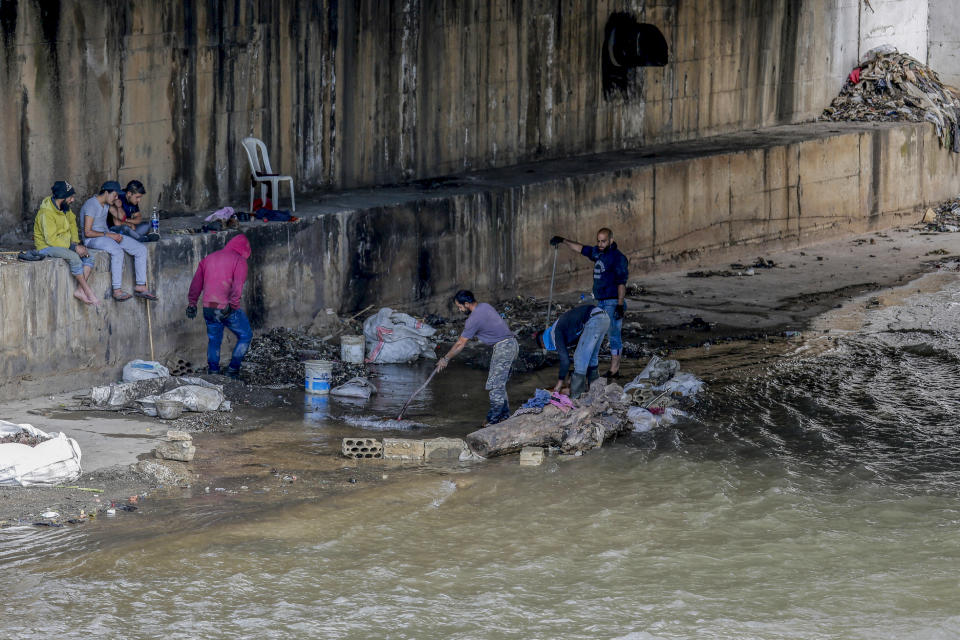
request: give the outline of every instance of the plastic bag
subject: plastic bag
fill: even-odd
[[[403,363],[415,361],[421,356],[435,359],[434,344],[429,338],[436,333],[436,329],[402,312],[396,312],[386,307],[380,309],[377,314],[367,319],[364,324],[364,334],[367,345],[367,363]]]
[[[47,439],[32,447],[24,444],[14,443],[0,444],[0,485],[12,486],[52,485],[75,480],[82,474],[80,447],[76,441],[62,433],[48,434],[28,424],[16,424],[0,420],[0,437],[26,432],[31,435]]]
[[[133,360],[125,365],[123,369],[123,382],[132,382],[156,378],[169,377],[170,374],[169,369],[158,362],[153,361]]]
[[[204,387],[196,385],[186,385],[166,392],[158,396],[149,396],[138,399],[139,403],[154,403],[158,400],[171,400],[183,403],[184,410],[195,412],[207,412],[219,410],[225,403],[225,397],[221,390],[214,388]],[[228,409],[229,405],[223,409]]]
[[[338,387],[331,389],[330,394],[336,396],[369,399],[372,394],[376,392],[376,387],[367,380],[361,377],[354,377]]]
[[[683,411],[670,407],[664,408],[663,413],[657,414],[651,413],[647,408],[633,406],[629,408],[627,413],[627,417],[633,425],[633,430],[640,433],[649,431],[658,426],[665,426],[675,424],[678,418],[686,416]]]

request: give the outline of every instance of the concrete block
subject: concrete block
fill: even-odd
[[[520,466],[539,466],[544,461],[544,449],[540,447],[535,447],[527,446],[522,449],[520,453]]]
[[[389,460],[414,461],[422,461],[425,454],[424,441],[420,440],[389,438],[384,438],[383,443],[383,458]]]
[[[424,459],[429,462],[459,461],[460,454],[467,450],[466,444],[463,440],[455,438],[436,438],[423,441],[424,449]]]
[[[180,440],[171,442],[159,442],[153,452],[155,457],[161,459],[188,462],[193,460],[196,452],[196,447],[191,444],[191,441]]]
[[[166,439],[171,442],[176,441],[192,441],[192,435],[188,432],[177,430],[168,430],[166,434]]]
[[[383,446],[381,442],[377,440],[369,438],[344,438],[342,444],[342,451],[343,455],[349,458],[360,459],[379,459],[383,457]]]

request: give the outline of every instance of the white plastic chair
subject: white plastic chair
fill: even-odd
[[[251,169],[250,206],[250,213],[253,214],[253,205],[256,182],[260,185],[261,193],[261,200],[266,201],[266,183],[270,183],[274,206],[278,208],[279,198],[278,184],[282,181],[290,181],[291,211],[295,211],[294,188],[293,177],[286,175],[273,174],[265,144],[259,139],[252,137],[242,139],[243,146],[247,154]],[[262,156],[263,163],[259,162]]]

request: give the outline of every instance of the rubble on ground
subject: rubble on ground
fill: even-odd
[[[941,203],[939,206],[928,208],[922,220],[923,228],[928,231],[943,232],[956,232],[960,231],[960,197]]]
[[[868,52],[865,60],[852,71],[840,93],[821,115],[821,120],[838,121],[893,121],[932,122],[942,145],[954,152],[960,152],[960,92],[941,81],[935,71],[917,60],[890,47],[882,47]]]
[[[262,385],[290,383],[303,386],[305,378],[304,360],[326,360],[333,361],[334,365],[331,385],[337,386],[354,377],[369,377],[366,365],[340,362],[340,340],[323,341],[323,336],[311,335],[307,332],[282,327],[272,329],[265,333],[253,338],[250,349],[245,358],[241,373],[242,378],[248,383]]]

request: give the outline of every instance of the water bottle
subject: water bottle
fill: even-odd
[[[150,220],[151,232],[159,234],[159,219],[158,208],[155,204],[152,209],[151,219]]]

